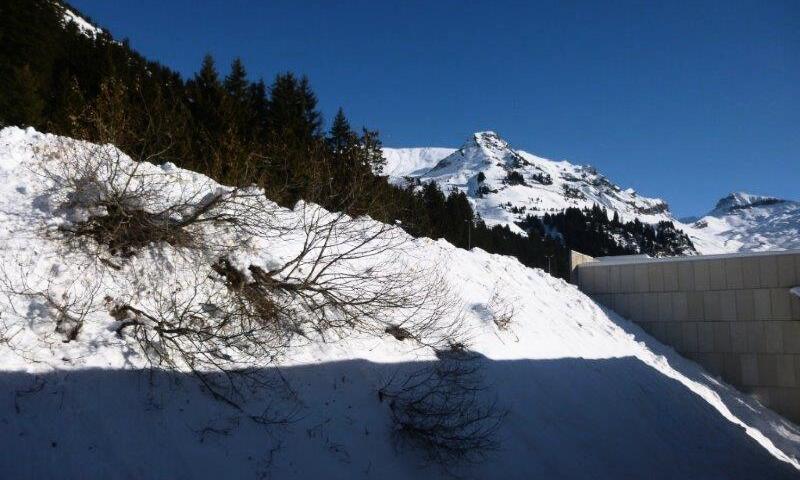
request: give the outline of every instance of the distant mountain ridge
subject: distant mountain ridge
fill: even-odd
[[[691,226],[696,231],[701,231],[710,236],[715,236],[721,239],[727,247],[733,251],[762,251],[800,248],[800,202],[740,192],[735,192],[719,200],[714,209],[705,216],[694,221]]]
[[[455,188],[465,192],[477,211],[488,224],[506,225],[513,230],[521,231],[519,224],[527,215],[540,216],[561,212],[568,208],[591,208],[594,204],[606,209],[610,215],[617,214],[621,221],[638,221],[652,225],[662,222],[673,222],[676,228],[685,232],[691,240],[697,253],[708,254],[742,251],[800,248],[800,203],[740,192],[722,198],[710,213],[702,218],[692,218],[681,221],[674,217],[665,200],[638,195],[635,190],[619,186],[590,166],[576,165],[566,161],[553,161],[514,148],[494,131],[475,132],[459,149],[435,148],[385,148],[386,170],[392,182],[400,185],[433,181],[445,190]],[[688,250],[684,254],[696,253]]]

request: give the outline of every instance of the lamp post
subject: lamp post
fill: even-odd
[[[468,219],[464,221],[467,223],[468,223],[468,250],[471,250],[471,234],[472,220],[470,219]]]

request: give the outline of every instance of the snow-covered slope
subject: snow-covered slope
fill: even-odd
[[[416,176],[422,174],[436,164],[441,159],[453,153],[455,149],[449,148],[427,147],[421,147],[419,148],[384,148],[383,151],[384,156],[387,160],[384,171],[390,178],[396,181],[404,176]]]
[[[712,211],[705,216],[692,222],[692,229],[697,232],[704,232],[708,235],[721,239],[727,251],[759,251],[793,249],[800,248],[800,202],[750,194],[742,192],[735,192],[721,199]]]
[[[55,208],[51,179],[40,176],[42,166],[55,168],[76,152],[94,151],[90,144],[9,127],[0,132],[0,260],[5,295],[0,298],[0,469],[7,478],[369,478],[390,479],[451,478],[439,466],[427,464],[423,451],[398,441],[402,436],[391,421],[390,402],[378,394],[381,387],[404,373],[440,362],[430,349],[386,335],[359,333],[323,338],[311,335],[293,344],[277,365],[264,363],[262,375],[273,380],[268,389],[242,390],[241,410],[213,398],[187,369],[149,368],[143,351],[129,334],[117,334],[121,324],[109,313],[108,304],[124,297],[147,306],[161,291],[192,295],[192,283],[211,274],[190,251],[154,243],[131,257],[87,263],[81,245],[66,247],[56,228],[88,214]],[[445,242],[410,238],[397,228],[386,233],[405,240],[393,251],[381,254],[394,265],[421,272],[440,272],[436,285],[451,285],[458,304],[448,314],[463,318],[463,330],[482,370],[486,388],[479,394],[507,412],[497,431],[498,448],[476,465],[448,464],[449,471],[467,478],[683,478],[796,478],[800,469],[800,430],[666,348],[634,325],[597,305],[573,286],[508,257],[458,249]],[[276,215],[281,234],[257,234],[247,238],[216,230],[214,240],[233,249],[227,253],[241,264],[276,265],[292,257],[302,243],[302,217],[316,208],[305,204],[288,211],[261,199]],[[136,170],[152,181],[175,185],[175,194],[194,190],[217,192],[221,187],[201,175],[168,166],[141,164]],[[92,301],[78,335],[69,342],[55,329],[60,314],[31,291],[48,291],[56,301]],[[495,323],[499,304],[511,324],[503,330]],[[351,220],[353,229],[377,224],[368,219]],[[362,259],[342,266],[354,270],[365,268]]]

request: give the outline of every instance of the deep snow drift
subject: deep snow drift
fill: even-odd
[[[128,259],[107,255],[87,271],[84,250],[66,247],[57,227],[79,221],[89,213],[59,209],[48,179],[38,175],[42,166],[56,168],[71,151],[94,151],[92,145],[9,127],[0,132],[0,261],[6,293],[23,284],[31,291],[44,290],[57,299],[91,299],[82,328],[71,342],[55,331],[57,312],[35,295],[6,294],[0,306],[0,472],[10,478],[438,478],[454,473],[471,478],[796,478],[800,469],[800,430],[657,342],[636,326],[602,308],[571,285],[503,256],[457,249],[445,242],[409,238],[394,228],[384,234],[401,241],[375,259],[350,260],[339,268],[358,271],[368,262],[387,260],[410,271],[431,274],[438,286],[450,286],[456,301],[448,316],[464,317],[460,333],[476,356],[486,386],[480,397],[507,412],[496,433],[499,448],[478,464],[440,466],[426,462],[425,452],[398,441],[387,400],[381,401],[380,388],[400,373],[440,362],[433,350],[410,341],[364,331],[323,337],[311,335],[293,343],[277,363],[262,365],[263,377],[273,379],[273,388],[244,392],[240,411],[213,397],[186,368],[151,368],[139,346],[126,334],[116,335],[120,322],[109,314],[107,302],[124,297],[148,306],[162,289],[190,289],[197,277],[205,276],[191,252],[165,245],[149,245]],[[302,246],[303,233],[289,228],[317,207],[300,204],[291,212],[261,200],[287,229],[276,235],[236,236],[222,229],[210,231],[221,250],[238,266],[282,264]],[[175,186],[176,194],[189,190],[216,192],[221,188],[203,176],[170,166],[140,165],[148,178]],[[343,228],[361,229],[377,224],[365,218],[346,222]],[[500,304],[512,322],[504,329],[495,323]],[[266,426],[252,421],[256,413],[276,421]]]
[[[592,167],[573,164],[567,161],[553,161],[513,148],[495,132],[477,132],[458,149],[434,148],[385,148],[384,153],[387,160],[386,172],[396,184],[405,184],[408,177],[426,181],[435,181],[446,191],[454,187],[466,192],[476,210],[488,224],[500,224],[522,233],[516,223],[528,214],[535,215],[561,211],[569,207],[586,208],[596,204],[618,213],[621,219],[628,221],[635,219],[648,223],[671,221],[688,235],[699,254],[712,254],[797,248],[800,242],[800,203],[782,200],[779,205],[759,204],[732,212],[716,209],[700,220],[681,221],[673,216],[665,200],[642,196],[632,189],[619,186]],[[524,183],[507,181],[512,170],[522,176]],[[731,194],[727,199],[758,198],[745,194]]]

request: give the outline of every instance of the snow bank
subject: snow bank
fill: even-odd
[[[396,372],[437,361],[431,350],[389,336],[353,335],[343,338],[295,345],[278,368],[263,372],[275,380],[273,388],[248,395],[247,411],[276,412],[275,419],[289,419],[266,427],[207,394],[192,375],[182,371],[149,370],[141,351],[127,339],[114,334],[115,319],[101,308],[91,311],[76,340],[66,343],[53,331],[53,318],[38,300],[12,295],[0,307],[0,366],[0,471],[10,478],[436,478],[448,475],[437,465],[427,465],[421,452],[401,448],[394,439],[388,406],[376,393]],[[526,268],[513,258],[457,249],[443,241],[408,238],[393,260],[411,268],[440,271],[464,308],[465,332],[482,363],[487,392],[508,413],[498,433],[501,448],[478,465],[450,466],[451,471],[470,478],[795,478],[800,470],[800,430],[665,347],[631,323],[602,308],[572,286],[537,269]],[[85,148],[87,144],[27,130],[8,128],[0,131],[0,263],[9,281],[49,282],[55,293],[74,294],[88,291],[98,299],[126,294],[145,299],[166,280],[191,276],[179,252],[153,246],[132,258],[120,269],[89,278],[75,252],[66,252],[57,237],[42,235],[34,226],[51,222],[59,215],[47,207],[46,183],[31,166],[47,151],[55,162],[63,148]],[[291,254],[299,238],[292,234],[259,238],[230,238],[240,245],[235,253],[242,262],[267,265]],[[146,171],[167,177],[177,185],[219,188],[200,174],[145,164]],[[497,301],[514,308],[510,329],[499,329],[490,316]],[[295,213],[281,210],[288,223]]]

